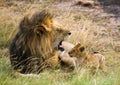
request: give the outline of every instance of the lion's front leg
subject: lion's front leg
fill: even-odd
[[[57,51],[55,51],[55,53],[53,57],[52,58],[51,56],[52,66],[56,67],[58,64],[58,59],[59,61],[58,55],[59,57],[59,52]]]
[[[59,52],[57,51],[55,51],[53,56],[51,58],[47,59],[47,63],[53,68],[55,68],[58,64],[58,59],[59,61],[58,55],[59,57]]]

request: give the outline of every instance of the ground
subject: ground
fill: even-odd
[[[20,1],[12,0],[10,1],[2,0],[5,1],[0,3],[0,85],[52,85],[120,85],[119,79],[120,80],[119,74],[120,76],[120,62],[119,64],[120,58],[120,5],[118,4],[106,4],[108,5],[102,4],[101,5],[95,8],[87,7],[82,7],[78,5],[76,6],[72,5],[78,1],[79,0],[73,1],[75,0],[57,0],[59,1],[51,0],[52,1],[46,0],[42,0],[29,2],[33,0],[28,0],[25,2],[24,0]],[[43,9],[44,8],[48,8],[52,10],[55,15],[56,20],[62,25],[64,29],[68,29],[72,32],[72,36],[70,38],[69,42],[76,44],[79,42],[85,46],[89,52],[96,51],[98,51],[106,57],[106,64],[108,68],[108,72],[109,73],[105,74],[100,71],[99,71],[95,77],[91,77],[91,76],[88,70],[84,69],[83,69],[79,72],[73,75],[72,76],[59,69],[54,70],[50,71],[46,71],[42,73],[41,73],[39,77],[29,78],[17,77],[13,75],[14,73],[11,68],[10,62],[9,59],[9,53],[8,49],[12,38],[15,34],[17,30],[19,22],[23,17],[24,16],[29,15],[27,14],[31,15],[36,11]],[[103,0],[97,0],[101,2]]]

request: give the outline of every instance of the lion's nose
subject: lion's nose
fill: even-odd
[[[71,35],[71,32],[69,32],[68,35]]]

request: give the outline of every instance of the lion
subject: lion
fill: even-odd
[[[9,52],[10,50],[10,60],[12,68],[18,72],[26,74],[27,73],[33,73],[38,74],[46,68],[49,67],[55,67],[58,63],[58,56],[59,54],[57,49],[57,44],[64,39],[64,37],[68,36],[70,32],[66,30],[59,29],[55,29],[52,27],[54,19],[53,20],[53,15],[47,10],[43,10],[43,11],[36,13],[30,18],[29,19],[26,15],[21,21],[19,25],[19,29],[17,33],[13,39],[10,45]],[[57,43],[55,46],[54,43]],[[58,30],[62,30],[62,32],[60,31]],[[57,37],[59,38],[57,41]],[[63,36],[60,36],[61,35]]]
[[[75,57],[78,59],[79,63],[78,64],[82,66],[85,66],[90,67],[95,69],[91,69],[95,72],[93,73],[96,73],[100,67],[102,70],[102,71],[106,72],[105,57],[101,54],[99,52],[89,53],[86,51],[84,46],[80,46],[82,45],[79,43],[73,48],[72,49],[68,54],[70,55],[68,56]]]
[[[60,64],[60,51],[59,53],[60,48],[59,50],[59,45],[60,45],[62,41],[67,40],[71,34],[72,33],[68,30],[67,30],[60,28],[53,27],[53,34],[52,34],[53,36],[53,40],[54,44],[53,42],[54,50],[57,50],[58,56],[51,57],[47,62],[51,62],[55,68],[55,64],[56,65],[59,63]],[[59,62],[58,62],[58,61],[59,61]]]

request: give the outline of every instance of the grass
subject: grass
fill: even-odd
[[[0,61],[0,68],[3,68],[1,69],[0,70],[0,85],[13,85],[11,84],[18,85],[119,85],[119,80],[118,80],[120,77],[117,77],[117,72],[116,74],[115,70],[109,71],[109,73],[107,75],[103,73],[100,70],[95,77],[91,77],[88,71],[84,70],[83,70],[78,74],[74,74],[72,77],[68,78],[67,76],[63,75],[65,73],[63,73],[58,70],[52,71],[48,71],[41,73],[39,77],[17,77],[12,74],[13,73],[8,58],[1,58]]]
[[[63,26],[63,29],[67,29],[71,30],[72,34],[71,38],[68,41],[72,43],[76,44],[79,42],[84,45],[87,49],[89,52],[96,50],[101,52],[106,58],[106,63],[108,67],[108,72],[109,73],[105,74],[100,71],[99,71],[95,77],[92,77],[89,71],[90,70],[84,69],[79,72],[71,76],[65,74],[68,74],[59,69],[48,71],[43,72],[38,76],[40,77],[30,77],[32,78],[26,77],[17,77],[15,76],[10,64],[8,50],[9,44],[11,40],[15,34],[17,30],[19,22],[23,16],[34,13],[35,10],[40,10],[43,8],[47,7],[48,4],[49,6],[49,1],[45,2],[40,4],[27,4],[23,2],[13,2],[18,5],[13,5],[7,8],[5,7],[0,8],[0,85],[120,85],[120,76],[119,78],[120,72],[120,62],[119,64],[120,57],[120,53],[114,50],[114,35],[112,35],[112,32],[109,32],[109,28],[105,28],[104,24],[106,24],[106,19],[102,18],[95,22],[93,20],[97,18],[93,16],[89,16],[89,14],[86,14],[69,9],[70,10],[66,10],[52,9],[56,16],[56,20]]]

